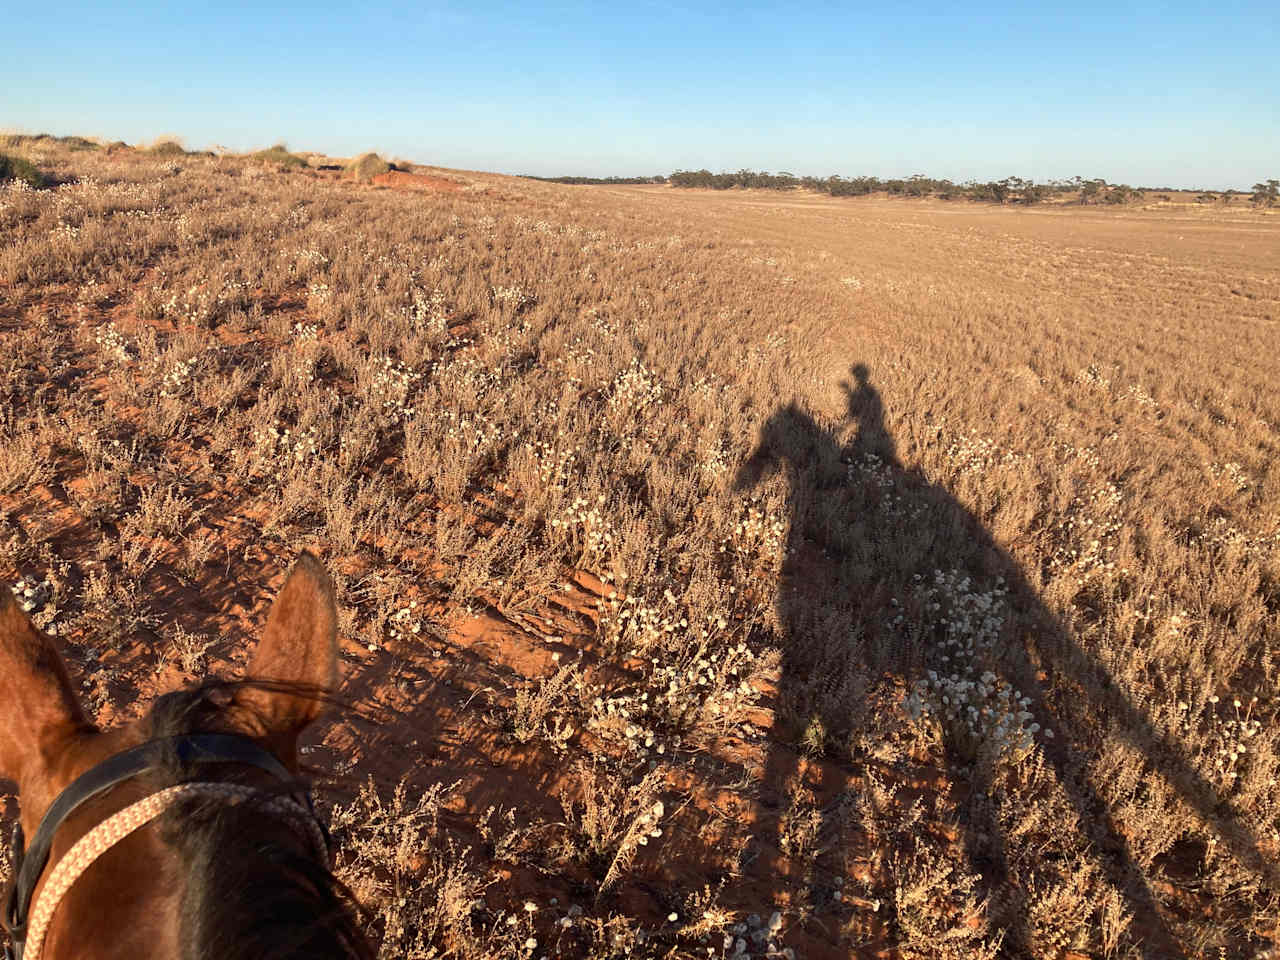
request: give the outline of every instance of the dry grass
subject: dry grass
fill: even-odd
[[[0,461],[0,577],[23,582],[36,620],[60,638],[103,719],[136,713],[164,670],[233,670],[274,574],[305,544],[321,550],[339,580],[348,697],[385,717],[372,731],[357,717],[335,719],[308,748],[308,760],[371,786],[330,796],[345,878],[368,902],[385,957],[848,956],[1263,956],[1278,924],[1276,650],[1280,637],[1280,397],[1280,220],[1264,211],[1167,203],[1119,211],[1045,210],[617,187],[591,191],[470,174],[458,193],[402,193],[248,159],[85,151],[42,140],[16,147],[63,186],[0,190]]]

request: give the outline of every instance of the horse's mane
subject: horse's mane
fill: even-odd
[[[233,805],[194,797],[176,804],[163,818],[164,837],[182,859],[187,879],[181,905],[179,939],[184,957],[194,960],[282,960],[299,957],[372,960],[374,953],[358,926],[359,905],[349,890],[317,858],[306,838],[293,826],[247,802]],[[152,739],[226,729],[223,713],[235,692],[253,686],[275,689],[276,685],[215,681],[158,698],[149,716]],[[166,785],[195,778],[196,769],[173,753],[158,775]],[[306,782],[281,783],[279,793],[307,790]],[[291,688],[293,694],[324,696]]]

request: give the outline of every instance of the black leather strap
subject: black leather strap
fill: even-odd
[[[15,852],[19,854],[20,867],[3,911],[3,922],[20,955],[21,945],[25,937],[27,917],[35,887],[47,863],[55,833],[64,820],[82,804],[112,787],[161,765],[175,752],[182,764],[231,763],[255,766],[286,782],[294,778],[277,758],[245,737],[231,734],[194,734],[149,741],[111,757],[82,774],[58,795],[43,817],[29,848],[22,852],[20,834],[15,837]]]

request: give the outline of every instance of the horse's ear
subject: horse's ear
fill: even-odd
[[[241,701],[250,708],[263,736],[292,740],[322,713],[337,681],[337,615],[332,583],[325,568],[313,554],[304,551],[289,573],[272,606],[266,627],[250,662],[249,679],[266,682],[262,687],[250,687],[242,694]]]
[[[7,584],[0,583],[0,777],[16,780],[20,787],[31,786],[49,772],[50,762],[62,756],[70,739],[93,728],[76,695],[63,662],[50,640],[35,627],[19,606]]]

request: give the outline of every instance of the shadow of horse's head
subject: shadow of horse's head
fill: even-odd
[[[843,478],[840,446],[834,431],[821,425],[809,412],[793,402],[776,410],[761,426],[755,448],[736,473],[733,485],[734,491],[745,492],[756,487],[766,478],[786,466],[806,475],[815,486],[827,487]]]

